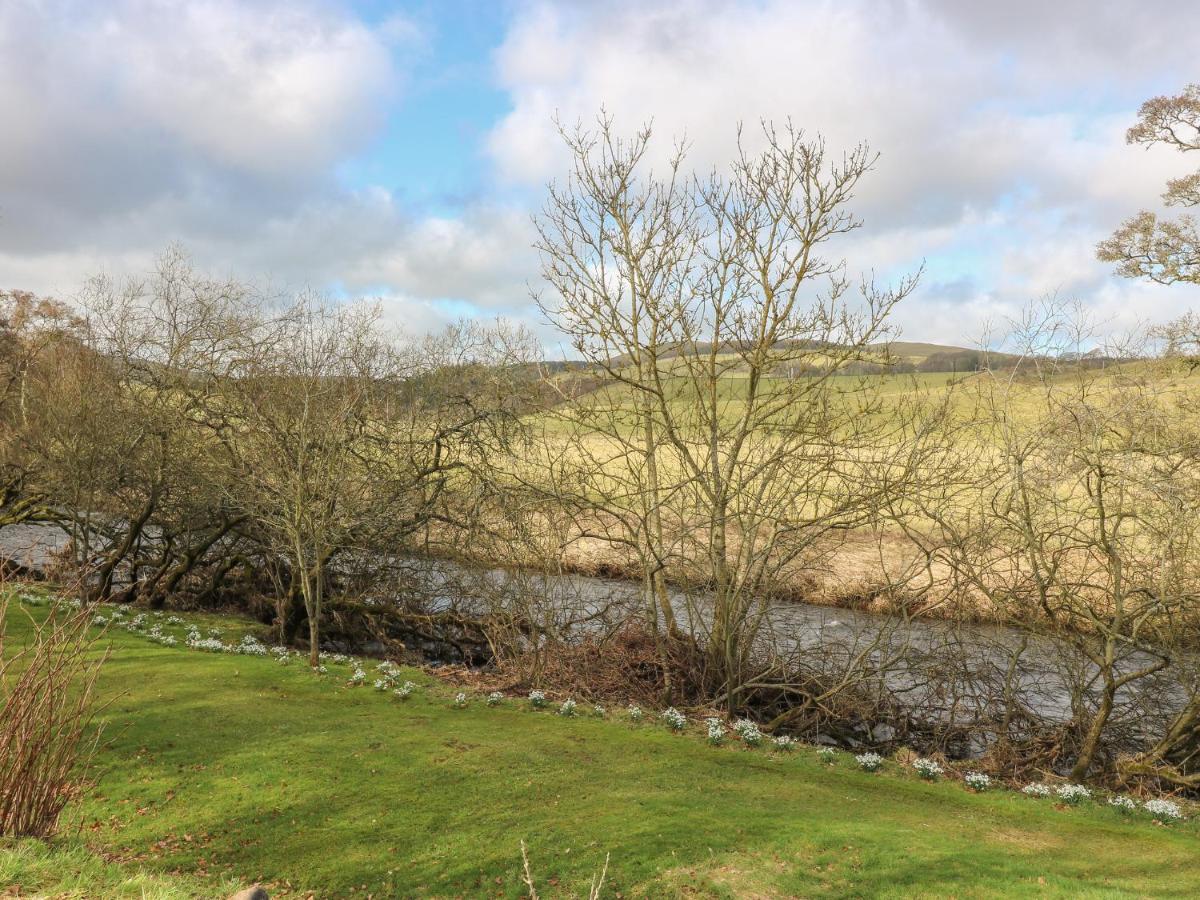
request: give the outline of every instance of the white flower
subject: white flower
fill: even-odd
[[[464,692],[460,692],[455,695],[453,707],[461,709],[465,708],[468,704],[467,696]]]
[[[1082,785],[1074,784],[1066,784],[1059,786],[1056,792],[1058,797],[1068,804],[1075,805],[1091,797],[1092,795],[1090,790]]]
[[[752,721],[744,718],[736,721],[733,726],[734,731],[747,746],[757,746],[763,742],[763,735],[757,725]]]
[[[246,655],[266,656],[268,651],[266,647],[251,635],[244,635],[239,644],[234,648],[235,652]]]
[[[795,749],[799,742],[796,738],[786,735],[780,735],[772,738],[773,743],[777,749],[787,752]]]
[[[179,625],[184,624],[184,620],[176,615],[169,615],[166,620],[167,624],[172,625]]]
[[[354,686],[358,686],[364,684],[366,679],[366,672],[356,665],[349,679],[349,683]]]
[[[817,749],[817,755],[823,762],[832,763],[836,760],[836,752],[834,748],[826,746]]]
[[[1136,803],[1129,797],[1119,795],[1109,798],[1108,805],[1123,813],[1133,812],[1137,807]]]
[[[537,690],[531,690],[528,696],[529,701],[534,708],[544,708],[547,704],[547,700],[544,692]]]
[[[707,738],[709,743],[716,745],[723,743],[726,735],[726,729],[724,724],[721,719],[714,717],[710,717],[705,720],[707,731]]]
[[[670,729],[674,731],[681,731],[686,725],[686,717],[680,712],[673,707],[670,707],[662,713],[661,717]]]
[[[1051,790],[1049,786],[1043,783],[1031,783],[1022,788],[1022,793],[1037,798],[1045,798],[1050,796]]]
[[[504,695],[498,691],[493,691],[488,696],[486,702],[488,706],[494,707],[500,705],[504,699]]]
[[[1157,798],[1144,802],[1143,807],[1155,820],[1163,823],[1183,819],[1183,813],[1178,805],[1171,801]]]
[[[643,717],[643,713],[639,706],[632,704],[630,704],[627,709],[627,713],[630,719],[636,722],[641,721]]]
[[[975,772],[969,772],[964,777],[964,782],[972,789],[978,792],[982,792],[988,789],[991,783],[990,778],[987,774]]]
[[[393,693],[398,699],[405,700],[409,697],[415,688],[415,685],[410,681],[406,681],[401,687],[394,690]]]
[[[98,626],[104,626],[109,621],[102,615],[97,615],[92,619],[92,624]]]
[[[599,704],[594,704],[592,710],[592,714],[597,717],[601,718],[605,717],[606,713],[605,707]]]
[[[934,760],[927,758],[918,758],[911,764],[919,776],[927,780],[935,780],[942,775],[944,771],[940,764]]]
[[[874,772],[880,769],[884,761],[882,756],[873,752],[867,752],[856,756],[855,757],[856,762],[861,769],[868,772]]]
[[[574,717],[576,714],[576,702],[572,699],[566,699],[561,705],[558,711],[558,715],[566,717]]]

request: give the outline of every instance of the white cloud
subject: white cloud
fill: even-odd
[[[1054,290],[1122,311],[1135,305],[1151,317],[1200,301],[1200,292],[1183,286],[1170,292],[1119,280],[1094,258],[1094,244],[1133,211],[1154,201],[1168,175],[1186,170],[1189,161],[1167,151],[1147,153],[1123,144],[1139,102],[1153,92],[1175,90],[1195,77],[1193,49],[1177,36],[1200,31],[1200,8],[1193,4],[963,4],[949,0],[719,3],[693,0],[670,3],[623,2],[567,7],[543,3],[527,6],[497,56],[498,77],[513,97],[513,110],[490,134],[489,150],[501,175],[515,183],[537,184],[562,173],[565,159],[550,116],[587,121],[603,106],[627,129],[652,120],[664,155],[674,136],[686,134],[699,169],[728,160],[736,122],[784,118],[825,135],[835,149],[865,140],[882,155],[877,169],[860,188],[856,204],[867,226],[844,246],[852,264],[896,273],[928,259],[931,275],[898,318],[911,336],[961,341],[986,320],[1040,294]],[[969,279],[944,278],[966,261],[979,266]]]
[[[826,135],[833,149],[867,139],[883,156],[856,199],[866,227],[844,245],[852,266],[892,275],[928,261],[927,279],[896,320],[910,337],[969,341],[987,320],[1045,291],[1079,296],[1115,317],[1159,318],[1200,301],[1200,291],[1123,282],[1094,259],[1093,245],[1129,213],[1154,202],[1167,177],[1189,167],[1180,154],[1127,147],[1122,138],[1142,98],[1195,80],[1194,47],[1179,36],[1200,33],[1200,6],[1188,3],[962,3],[955,0],[828,0],[533,2],[517,5],[493,63],[512,107],[484,139],[482,191],[423,213],[405,205],[404,171],[387,186],[349,188],[339,176],[404,110],[405,84],[415,60],[435,64],[433,27],[398,13],[369,25],[343,0],[8,0],[0,12],[0,284],[69,295],[90,271],[144,271],[155,252],[176,239],[191,248],[200,264],[224,272],[380,296],[391,318],[418,328],[467,312],[536,321],[525,282],[538,278],[528,215],[545,181],[562,173],[565,161],[552,118],[589,120],[603,104],[629,129],[652,117],[665,153],[672,136],[687,134],[699,165],[721,165],[732,152],[735,122],[787,118]]]

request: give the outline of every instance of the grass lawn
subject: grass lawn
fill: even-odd
[[[520,843],[524,838],[542,897],[577,897],[611,854],[604,897],[997,897],[1200,896],[1200,843],[1194,823],[1157,827],[1144,816],[1126,818],[1099,803],[1066,809],[1003,790],[974,796],[956,782],[925,783],[890,763],[877,775],[856,771],[846,754],[828,766],[808,747],[789,754],[735,747],[709,748],[697,732],[675,736],[648,715],[640,726],[611,709],[607,718],[565,718],[512,698],[492,709],[476,696],[465,710],[452,708],[453,692],[415,671],[401,674],[421,685],[406,702],[369,686],[347,687],[345,665],[315,677],[302,664],[160,646],[140,636],[113,629],[102,692],[115,700],[103,715],[106,745],[93,763],[91,791],[68,810],[65,834],[47,850],[37,843],[7,844],[0,853],[0,887],[20,883],[25,896],[223,897],[231,881],[273,883],[272,896],[522,897]],[[30,626],[16,603],[10,613],[9,640],[18,644]],[[225,620],[225,641],[247,627]]]

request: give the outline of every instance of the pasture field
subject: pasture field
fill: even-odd
[[[824,763],[810,746],[787,752],[705,744],[697,711],[686,734],[673,734],[649,710],[640,724],[615,708],[596,718],[580,697],[580,716],[568,718],[512,695],[493,709],[475,692],[462,710],[452,704],[455,689],[416,669],[399,673],[418,685],[407,702],[371,687],[375,666],[365,659],[366,685],[349,687],[350,663],[330,664],[328,675],[314,676],[299,662],[161,646],[140,635],[113,628],[102,639],[113,650],[102,677],[104,739],[81,797],[69,806],[62,835],[46,847],[28,841],[0,847],[0,877],[23,897],[223,897],[234,883],[266,882],[279,897],[523,897],[520,841],[528,845],[530,866],[542,897],[586,896],[589,879],[609,861],[603,897],[1180,897],[1200,894],[1195,824],[1156,827],[1145,815],[1122,815],[1099,801],[1070,808],[1003,789],[971,794],[956,779],[927,784],[891,760],[876,774],[859,771],[848,754]],[[245,620],[189,616],[203,631],[215,626],[230,643],[255,627]],[[40,609],[11,604],[8,626],[9,643],[19,645]]]

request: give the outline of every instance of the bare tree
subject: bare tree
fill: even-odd
[[[583,533],[636,547],[648,604],[671,628],[675,617],[664,588],[667,564],[684,559],[712,592],[710,608],[691,617],[706,629],[710,689],[731,707],[737,703],[773,579],[792,568],[823,539],[868,520],[877,506],[878,472],[897,448],[867,383],[843,375],[848,362],[882,357],[871,345],[884,338],[887,314],[916,284],[912,277],[890,291],[862,281],[859,302],[852,302],[843,263],[825,256],[826,243],[859,227],[847,205],[875,159],[864,146],[831,160],[822,141],[791,128],[764,127],[761,152],[742,150],[727,177],[685,175],[683,150],[676,151],[659,177],[648,169],[649,128],[626,142],[615,135],[611,120],[602,116],[595,133],[580,128],[564,134],[575,166],[565,187],[551,186],[538,244],[554,298],[538,297],[546,315],[570,337],[574,349],[610,382],[603,390],[565,398],[557,431],[560,483],[583,485],[573,499],[594,517]]]
[[[898,501],[908,511],[896,518],[944,575],[945,588],[966,611],[994,616],[1074,650],[1086,663],[1067,676],[1074,707],[1070,746],[1072,778],[1083,779],[1095,765],[1118,703],[1170,666],[1179,646],[1170,634],[1194,618],[1200,582],[1200,520],[1194,510],[1200,484],[1194,418],[1180,415],[1187,404],[1187,392],[1167,391],[1153,369],[1140,362],[1098,370],[1080,363],[1080,324],[1054,304],[1033,306],[1013,330],[1026,364],[1008,371],[979,373],[962,402],[965,414],[947,436],[944,474]]]

